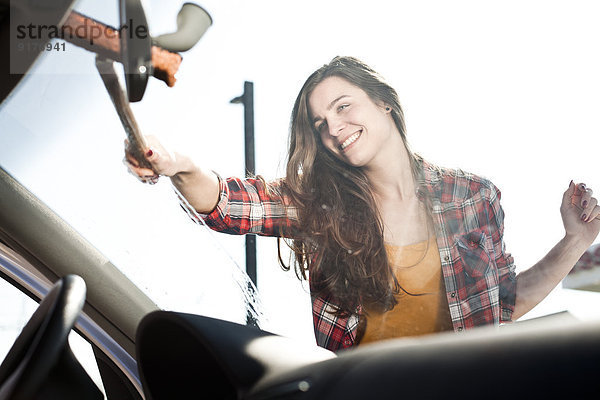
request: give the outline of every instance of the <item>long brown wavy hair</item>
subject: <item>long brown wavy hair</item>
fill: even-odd
[[[309,97],[318,84],[329,77],[339,77],[362,89],[374,103],[391,107],[391,115],[408,151],[411,161],[413,176],[417,173],[417,160],[407,145],[403,112],[396,91],[376,72],[358,59],[350,57],[335,57],[330,63],[323,66],[310,75],[297,96],[291,118],[289,148],[286,175],[282,190],[297,211],[301,233],[288,244],[294,252],[295,268],[298,276],[307,280],[307,270],[310,274],[311,291],[313,295],[326,296],[339,307],[338,313],[344,314],[355,313],[361,305],[383,311],[393,308],[396,303],[393,294],[402,290],[390,267],[384,245],[383,222],[375,202],[369,181],[362,168],[350,166],[333,156],[323,145],[319,134],[314,127],[308,104]],[[291,268],[282,262],[282,268]]]

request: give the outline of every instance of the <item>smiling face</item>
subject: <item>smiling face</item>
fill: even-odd
[[[348,164],[357,167],[367,166],[379,156],[392,138],[400,139],[395,126],[389,110],[385,104],[377,104],[359,87],[340,77],[333,76],[325,79],[317,85],[310,95],[308,100],[311,120],[325,148],[338,158]]]

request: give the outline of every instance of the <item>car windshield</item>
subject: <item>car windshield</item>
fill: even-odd
[[[376,67],[398,89],[408,125],[408,139],[414,151],[441,165],[462,168],[490,178],[501,190],[506,219],[505,242],[521,271],[533,265],[563,234],[559,211],[560,199],[571,178],[600,189],[597,156],[600,140],[597,112],[600,106],[600,58],[597,51],[597,22],[591,13],[540,2],[514,13],[511,7],[483,9],[479,2],[462,2],[458,8],[441,1],[418,3],[361,2],[255,2],[214,0],[203,3],[215,22],[196,47],[185,54],[173,89],[152,78],[142,101],[131,105],[143,133],[155,135],[173,148],[183,149],[200,164],[226,176],[244,176],[243,107],[229,102],[242,93],[244,81],[255,82],[256,171],[268,180],[284,176],[289,119],[295,97],[308,74],[338,54],[357,55]],[[157,185],[143,185],[128,173],[123,163],[124,130],[95,67],[93,54],[66,42],[66,47],[45,51],[24,80],[0,108],[0,165],[97,247],[160,307],[245,322],[249,290],[244,275],[244,238],[215,233],[195,223],[183,212],[169,180],[162,177]],[[258,238],[258,290],[266,327],[277,333],[314,341],[308,286],[278,266],[276,239]],[[567,289],[560,286],[525,318],[566,311],[582,319],[599,318],[599,293]],[[176,30],[176,14],[183,2],[144,1],[152,35]],[[118,26],[117,2],[78,1],[74,9],[110,25]],[[473,8],[482,16],[472,20]]]

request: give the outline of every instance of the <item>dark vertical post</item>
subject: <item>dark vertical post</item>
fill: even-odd
[[[253,82],[245,81],[244,86],[243,100],[244,106],[244,120],[245,142],[245,168],[247,177],[255,175],[255,151],[254,128],[254,119]],[[254,285],[257,286],[257,277],[256,234],[246,235],[246,270]]]
[[[255,154],[254,131],[253,82],[244,81],[244,91],[242,95],[231,100],[231,104],[244,104],[244,134],[245,156],[245,170],[246,177],[255,176]],[[248,234],[245,238],[246,254],[246,272],[253,283],[257,287],[257,268],[256,245],[256,235],[252,234]],[[256,321],[248,314],[247,321],[248,325],[256,325]]]
[[[245,146],[245,160],[246,176],[253,176],[255,173],[255,153],[254,130],[254,118],[253,95],[253,82],[245,81],[244,86],[243,100],[244,104],[244,114]]]

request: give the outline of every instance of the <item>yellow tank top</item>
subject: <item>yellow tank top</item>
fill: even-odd
[[[372,311],[367,308],[366,326],[361,344],[392,338],[420,335],[450,330],[452,326],[441,269],[441,263],[435,235],[428,240],[407,246],[398,246],[386,245],[386,249],[390,263],[402,288],[413,295],[406,294],[401,290],[399,295],[396,295],[397,305],[391,310],[383,313]]]

